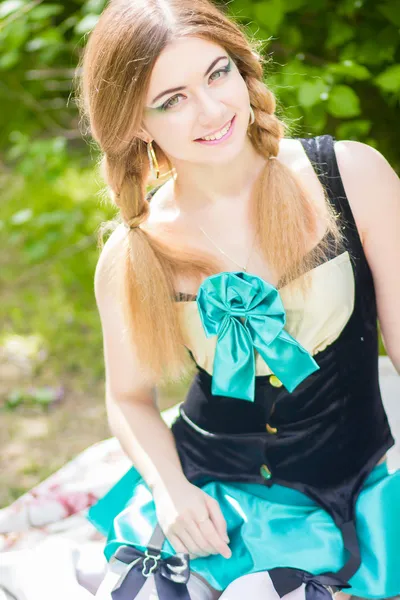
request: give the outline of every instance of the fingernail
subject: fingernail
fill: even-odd
[[[230,540],[228,536],[226,534],[225,536],[225,540],[228,544],[230,541]]]

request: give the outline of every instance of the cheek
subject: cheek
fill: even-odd
[[[193,111],[189,106],[170,114],[166,118],[161,131],[157,130],[156,135],[163,139],[164,147],[168,150],[179,149],[183,144],[187,144],[190,139],[191,134],[194,130],[195,126],[195,117]]]
[[[168,147],[179,134],[179,129],[178,124],[174,122],[175,120],[161,113],[147,120],[146,125],[146,130],[160,147]]]
[[[237,105],[246,110],[250,101],[248,89],[246,84],[242,77],[238,73],[236,77],[232,78],[232,86],[234,87],[235,101]]]
[[[190,144],[190,136],[195,129],[193,117],[190,110],[177,111],[176,113],[167,116],[161,115],[159,120],[152,122],[148,130],[150,134],[158,145],[162,148],[167,155],[178,158],[184,158],[187,151],[188,144]]]

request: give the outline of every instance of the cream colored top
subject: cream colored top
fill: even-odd
[[[312,278],[310,290],[305,299],[295,287],[294,280],[278,289],[286,312],[286,321],[285,330],[293,336],[310,354],[314,355],[323,350],[338,338],[348,321],[354,309],[355,295],[355,280],[349,252],[346,251],[334,258],[317,266],[308,273]],[[185,345],[190,349],[198,365],[212,375],[214,355],[218,336],[207,338],[203,328],[196,300],[176,302],[184,334]],[[272,371],[255,349],[256,357],[256,375],[271,375]]]

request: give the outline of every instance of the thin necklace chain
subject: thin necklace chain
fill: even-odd
[[[257,231],[256,233],[253,239],[253,240],[250,252],[248,258],[244,267],[238,263],[227,254],[224,250],[219,247],[205,231],[201,226],[197,224],[197,225],[202,232],[221,253],[238,266],[239,266],[242,271],[247,271],[247,267],[251,256],[253,251],[255,240],[257,236]],[[271,160],[277,160],[279,159],[275,156],[269,156],[268,159]],[[176,177],[174,177],[175,181]]]
[[[254,246],[256,235],[254,237],[249,256],[244,267],[238,263],[227,254],[224,250],[219,247],[205,231],[199,224],[198,226],[199,228],[202,232],[211,242],[221,253],[238,266],[239,266],[242,271],[246,271],[247,273],[247,268]]]

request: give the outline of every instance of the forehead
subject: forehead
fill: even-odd
[[[176,87],[189,84],[191,78],[198,76],[199,72],[203,76],[213,59],[219,56],[227,55],[227,51],[216,43],[197,37],[186,36],[168,44],[161,53],[155,63],[151,75],[148,93],[148,98],[151,98],[165,89],[169,87]]]

